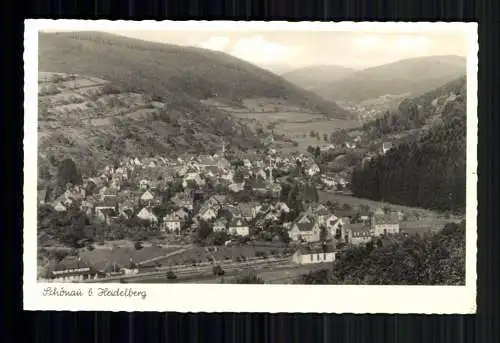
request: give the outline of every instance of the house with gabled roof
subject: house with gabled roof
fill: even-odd
[[[199,212],[196,217],[205,221],[209,221],[215,219],[217,216],[217,211],[215,208],[211,207],[206,207],[202,209]]]
[[[147,190],[140,196],[140,201],[146,203],[152,202],[155,198],[155,197],[151,191]]]
[[[370,226],[364,223],[353,223],[347,224],[343,232],[343,236],[341,241],[349,244],[358,245],[364,245],[373,240],[373,234],[370,228]]]
[[[224,218],[220,218],[216,220],[213,225],[213,231],[216,232],[223,232],[227,231],[227,220]]]
[[[183,220],[180,218],[174,213],[173,213],[164,217],[162,222],[161,229],[164,232],[180,232]]]
[[[314,221],[307,222],[297,222],[293,223],[292,227],[289,232],[290,238],[295,241],[316,242],[320,241],[320,228],[318,224]]]
[[[399,220],[397,216],[391,213],[389,214],[377,214],[373,213],[370,219],[370,227],[373,235],[378,236],[389,234],[395,234],[400,232],[399,224]]]
[[[232,234],[242,236],[248,236],[249,234],[249,226],[241,219],[234,218],[229,225],[229,232]]]
[[[137,217],[143,220],[149,221],[151,223],[156,223],[158,222],[158,218],[157,217],[153,212],[152,208],[150,206],[146,206],[141,209],[137,215]]]

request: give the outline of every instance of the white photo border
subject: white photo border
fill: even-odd
[[[477,82],[478,60],[477,23],[369,22],[275,22],[187,21],[183,22],[163,21],[49,20],[41,19],[25,20],[24,53],[25,84],[24,89],[24,202],[23,259],[24,265],[23,290],[24,310],[115,311],[248,312],[385,313],[458,314],[476,313],[477,200]],[[223,30],[288,31],[346,31],[391,32],[462,31],[468,36],[467,79],[467,104],[466,251],[466,286],[371,286],[331,285],[247,285],[225,284],[69,284],[43,283],[37,282],[37,222],[37,195],[38,99],[38,31],[43,30],[91,31],[108,30],[166,30],[190,30],[219,31]],[[99,287],[124,290],[130,288],[148,293],[145,298],[135,297],[126,298],[115,296],[99,297],[87,295],[90,288],[96,291]],[[42,296],[45,287],[56,287],[68,290],[82,290],[83,296]]]

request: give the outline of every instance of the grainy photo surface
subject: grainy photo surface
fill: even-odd
[[[467,181],[475,175],[475,147],[468,139],[470,108],[470,72],[477,72],[477,51],[471,51],[470,30],[448,24],[448,29],[403,29],[371,30],[353,22],[351,30],[319,29],[286,30],[287,22],[273,30],[257,26],[243,30],[231,29],[230,23],[209,29],[208,24],[175,29],[151,23],[152,28],[108,22],[63,21],[82,24],[74,28],[55,22],[46,27],[40,26],[31,34],[36,40],[35,72],[36,100],[31,139],[36,140],[36,171],[36,189],[24,189],[37,195],[31,214],[37,227],[25,227],[37,249],[30,264],[36,266],[33,283],[59,291],[73,287],[145,287],[167,287],[185,284],[221,285],[252,284],[252,292],[263,292],[275,285],[318,285],[302,289],[303,296],[325,286],[355,286],[369,293],[369,286],[453,286],[462,288],[475,282],[475,250],[466,249],[469,229],[475,240],[476,216],[467,216],[468,200],[475,210],[475,188],[470,199]],[[472,271],[466,260],[472,258]]]

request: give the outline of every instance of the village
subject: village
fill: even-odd
[[[135,226],[135,239],[111,230],[112,234],[97,238],[95,232],[89,234],[92,239],[79,243],[76,254],[71,254],[46,269],[40,278],[49,281],[121,280],[142,275],[159,275],[171,280],[183,273],[193,274],[206,273],[221,275],[232,268],[235,272],[244,267],[282,266],[314,264],[334,261],[338,252],[347,247],[370,244],[381,244],[381,239],[390,235],[424,233],[438,230],[446,224],[446,220],[415,218],[412,214],[385,208],[356,207],[318,199],[317,193],[319,188],[332,193],[345,191],[350,186],[347,173],[324,174],[312,156],[296,153],[281,155],[271,148],[261,153],[230,155],[223,144],[220,154],[179,157],[175,159],[162,157],[132,158],[105,167],[96,177],[84,177],[81,185],[67,184],[66,191],[54,201],[48,202],[44,191],[39,192],[39,205],[50,207],[58,215],[63,216],[70,211],[78,211],[84,214],[87,221],[97,223],[105,227]],[[381,153],[390,148],[383,144]],[[291,194],[296,190],[306,194]],[[133,241],[120,244],[128,239]]]

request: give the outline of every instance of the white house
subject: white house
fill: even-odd
[[[137,215],[137,217],[141,219],[146,220],[152,223],[157,223],[158,221],[158,220],[157,216],[153,213],[151,208],[149,207],[144,207]]]
[[[122,267],[121,270],[123,271],[124,275],[135,275],[139,273],[139,266],[134,262],[132,258],[131,257],[129,263]]]
[[[149,187],[150,181],[146,179],[143,179],[139,181],[139,188],[142,189],[147,189]]]
[[[172,232],[180,231],[181,227],[181,219],[178,217],[174,215],[168,215],[163,218],[163,223],[161,228],[165,233],[165,231]]]
[[[297,241],[316,242],[320,240],[320,228],[318,224],[313,221],[308,222],[302,222],[304,223],[297,222],[293,224],[291,230],[289,231],[289,235],[292,240]]]
[[[397,234],[400,230],[399,225],[399,221],[397,216],[392,214],[372,214],[370,221],[370,228],[373,235],[378,236],[388,234]]]
[[[199,218],[205,221],[207,221],[215,219],[217,216],[216,210],[215,209],[211,207],[207,207],[199,212],[198,215]]]
[[[314,164],[312,164],[307,170],[307,174],[310,176],[316,175],[316,174],[320,172],[320,169],[318,165]]]
[[[248,236],[249,234],[249,226],[244,223],[241,219],[235,219],[230,223],[229,227],[229,231],[231,234],[243,236]]]
[[[222,219],[218,219],[213,225],[213,231],[216,232],[226,231],[227,229],[227,224],[226,220]]]
[[[336,251],[325,247],[324,249],[320,248],[313,249],[309,249],[303,248],[296,251],[292,257],[293,262],[300,264],[305,264],[326,263],[335,261],[336,255]]]

